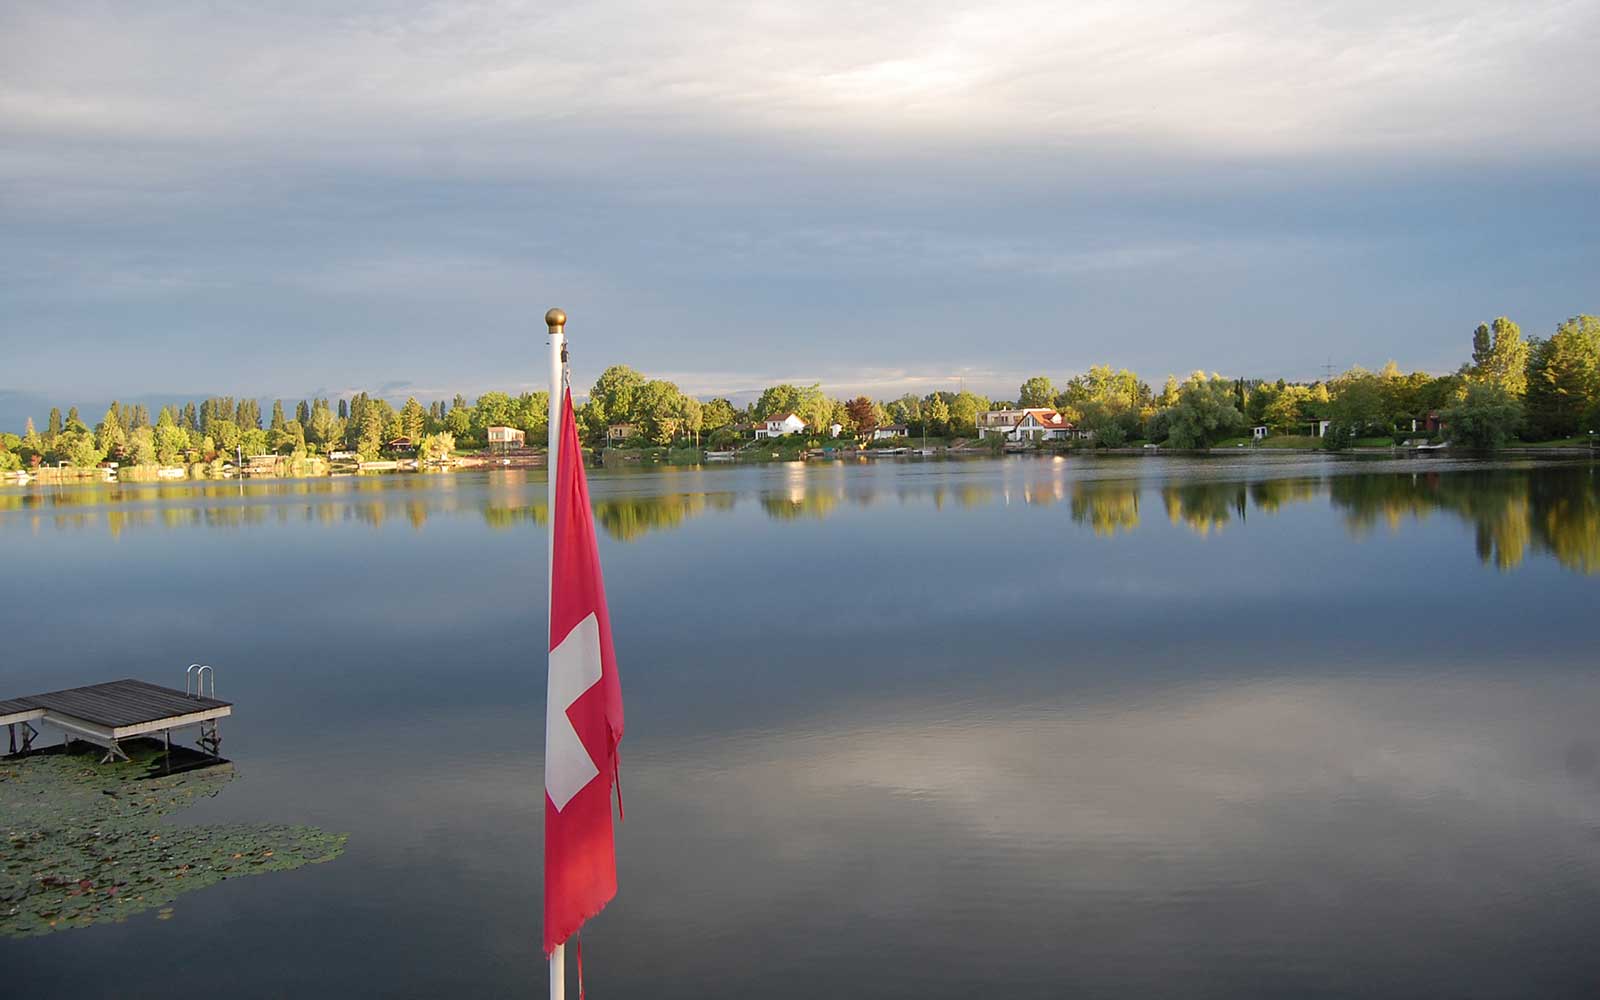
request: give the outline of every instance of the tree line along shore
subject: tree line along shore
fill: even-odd
[[[1197,371],[1184,380],[1169,375],[1159,393],[1133,371],[1098,365],[1057,385],[1044,374],[1026,379],[1013,400],[994,400],[970,391],[906,394],[890,400],[832,398],[819,386],[773,385],[743,407],[722,396],[703,401],[622,364],[604,370],[575,414],[587,446],[640,452],[669,460],[698,461],[706,450],[757,452],[751,433],[764,422],[793,414],[806,426],[797,433],[759,444],[762,456],[849,442],[924,438],[941,449],[972,441],[983,414],[998,409],[1049,408],[1079,432],[1074,448],[1120,448],[1147,444],[1185,450],[1211,448],[1267,435],[1266,446],[1330,448],[1390,445],[1423,438],[1486,451],[1518,442],[1560,446],[1591,444],[1600,427],[1600,316],[1580,315],[1561,323],[1548,337],[1528,337],[1507,317],[1481,325],[1472,333],[1470,357],[1452,374],[1403,373],[1392,362],[1377,373],[1358,367],[1316,382],[1234,378]],[[277,456],[271,468],[282,476],[327,473],[339,459],[364,464],[399,457],[441,466],[490,449],[490,427],[520,430],[528,441],[543,442],[547,433],[548,394],[488,392],[469,403],[462,395],[425,405],[412,397],[399,406],[370,395],[273,403],[266,418],[257,398],[216,397],[161,407],[153,420],[146,406],[112,402],[92,428],[75,409],[51,409],[42,432],[29,417],[21,433],[0,432],[0,473],[53,468],[92,470],[115,464],[120,478],[155,478],[163,468],[201,479],[232,475],[245,456]]]

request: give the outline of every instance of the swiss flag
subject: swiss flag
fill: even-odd
[[[592,516],[569,389],[563,402],[557,463],[551,591],[545,765],[545,843],[544,952],[549,955],[615,896],[617,889],[611,799],[617,768],[617,747],[623,735],[623,706]]]

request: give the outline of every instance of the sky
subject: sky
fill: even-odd
[[[1029,374],[1064,379],[1098,362],[1133,368],[1153,384],[1200,367],[1232,376],[1311,379],[1356,364],[1449,372],[1468,356],[1472,328],[1503,313],[1537,335],[1577,312],[1600,312],[1600,87],[1594,83],[1600,0],[1009,2],[644,3],[187,2],[53,3],[0,2],[0,427],[50,406],[227,395],[295,399],[365,390],[403,400],[543,388],[546,308],[565,308],[579,389],[611,363],[626,363],[698,395],[745,395],[782,380],[883,397],[961,386],[1008,399]]]

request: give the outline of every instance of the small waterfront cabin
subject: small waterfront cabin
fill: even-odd
[[[617,444],[637,436],[638,432],[636,426],[630,423],[618,423],[607,426],[607,442],[611,444]]]
[[[514,427],[497,425],[487,427],[487,442],[491,451],[503,451],[524,448],[526,435],[523,430]]]
[[[908,429],[906,425],[900,424],[892,424],[875,428],[872,436],[873,440],[884,440],[894,438],[908,437]]]

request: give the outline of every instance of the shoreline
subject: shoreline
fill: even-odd
[[[670,462],[630,452],[608,461],[603,450],[594,454],[592,461],[604,468],[708,468],[822,462],[903,460],[933,461],[1015,457],[1094,459],[1099,458],[1265,458],[1277,455],[1365,458],[1412,458],[1493,459],[1522,458],[1596,460],[1600,453],[1583,446],[1513,447],[1486,453],[1454,448],[1422,449],[1396,446],[1391,448],[1355,448],[1345,449],[1240,447],[1199,449],[1140,448],[1062,449],[1045,448],[995,453],[986,448],[943,448],[932,454],[905,453],[883,448],[815,454],[778,455],[774,453],[709,460],[703,455],[695,462]],[[506,456],[479,455],[458,457],[450,466],[419,467],[415,460],[381,461],[305,475],[255,475],[195,476],[189,468],[174,467],[154,476],[144,473],[124,478],[111,469],[37,469],[20,478],[17,473],[8,473],[0,481],[0,489],[45,485],[158,485],[166,483],[213,483],[269,480],[284,481],[427,473],[543,469],[547,465],[543,451]]]

